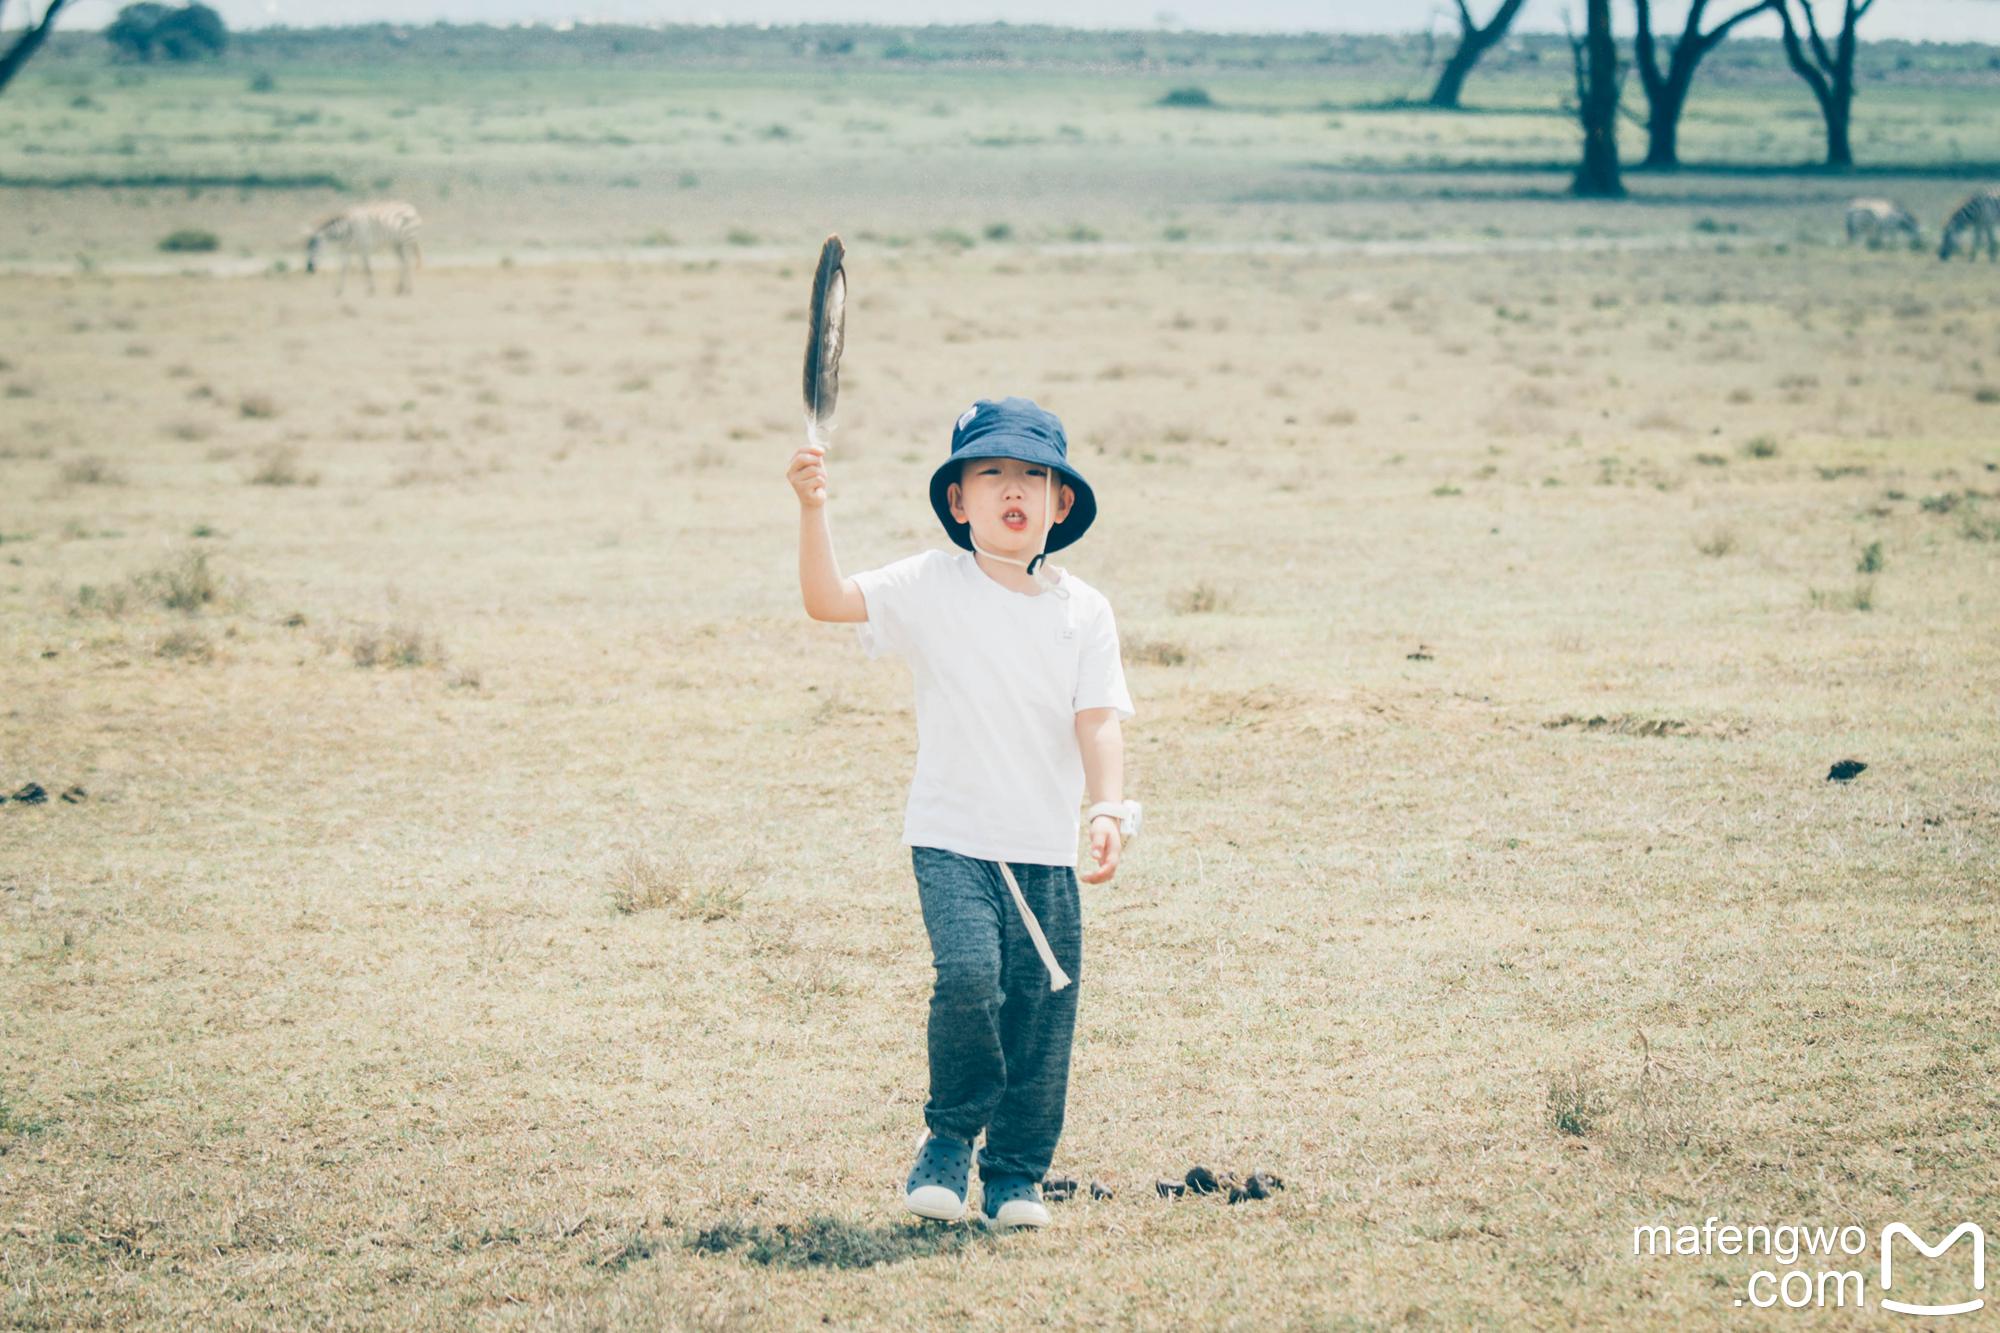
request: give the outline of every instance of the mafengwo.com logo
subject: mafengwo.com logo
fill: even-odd
[[[1864,1310],[1872,1303],[1887,1313],[1932,1317],[1971,1314],[1985,1307],[1984,1230],[1973,1222],[1960,1222],[1933,1245],[1918,1229],[1899,1221],[1886,1224],[1874,1238],[1862,1226],[1750,1225],[1724,1224],[1719,1217],[1708,1217],[1703,1225],[1652,1224],[1633,1227],[1634,1257],[1735,1258],[1750,1266],[1762,1258],[1767,1266],[1751,1268],[1735,1287],[1734,1306]],[[1969,1252],[1969,1272],[1960,1256]]]

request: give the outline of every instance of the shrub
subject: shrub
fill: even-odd
[[[1168,107],[1211,107],[1215,105],[1213,98],[1206,89],[1195,85],[1189,85],[1171,89],[1159,99],[1158,105]]]
[[[984,237],[989,241],[998,243],[1010,241],[1014,235],[1014,229],[1010,224],[1002,222],[989,223],[983,230]]]
[[[1882,571],[1886,564],[1882,542],[1878,540],[1869,544],[1863,551],[1856,567],[1857,572],[1864,574],[1874,574]]]
[[[740,246],[753,246],[758,244],[760,239],[757,233],[740,226],[730,227],[726,235],[726,240],[728,244]]]
[[[1742,446],[1742,452],[1747,458],[1768,459],[1778,455],[1779,449],[1778,443],[1772,436],[1760,435],[1752,438]]]
[[[141,576],[139,583],[167,609],[194,613],[216,601],[222,590],[221,580],[209,566],[206,552],[189,552],[178,561]]]
[[[975,239],[966,233],[952,228],[944,228],[931,232],[931,239],[935,244],[961,250],[972,248],[976,243]]]
[[[273,399],[263,394],[248,394],[239,401],[239,411],[241,416],[247,419],[270,419],[278,415],[278,409]]]
[[[172,232],[158,243],[158,248],[165,252],[203,253],[216,251],[219,247],[219,239],[214,232],[195,228],[182,228]]]
[[[218,12],[203,3],[190,3],[177,9],[161,3],[144,2],[125,5],[104,31],[104,38],[126,58],[151,62],[156,54],[175,62],[185,62],[220,54],[227,44],[227,27]]]

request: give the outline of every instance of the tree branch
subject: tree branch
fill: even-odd
[[[0,56],[0,90],[4,90],[14,77],[46,40],[53,29],[56,18],[69,0],[50,0],[39,25],[33,22],[31,6],[26,12],[26,25],[12,47]]]
[[[1492,41],[1505,32],[1519,11],[1523,6],[1526,0],[1505,0],[1486,26],[1478,31],[1482,38],[1493,33]]]
[[[1650,101],[1656,96],[1663,82],[1659,69],[1654,39],[1652,34],[1650,0],[1635,0],[1636,23],[1633,41],[1635,60]],[[1703,0],[1695,0],[1695,8],[1699,8]]]
[[[1813,55],[1824,72],[1833,73],[1837,68],[1836,63],[1828,51],[1817,27],[1811,0],[1798,0],[1806,20]]]
[[[1783,0],[1760,0],[1755,4],[1744,8],[1721,23],[1701,40],[1704,53],[1725,38],[1731,29],[1742,22],[1768,9],[1780,8]]]
[[[1782,41],[1788,58],[1794,69],[1808,84],[1823,107],[1827,105],[1832,95],[1832,90],[1824,73],[1808,59],[1790,15],[1789,4],[1782,1],[1776,6],[1783,26]]]

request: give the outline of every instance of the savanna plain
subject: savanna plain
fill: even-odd
[[[1915,85],[1870,92],[1902,178],[1703,172],[1633,178],[1633,202],[1581,205],[1560,198],[1560,72],[1496,77],[1498,111],[1455,117],[1351,105],[1295,73],[1210,72],[1215,107],[1158,107],[1186,72],[701,70],[662,92],[615,86],[679,138],[581,133],[612,84],[541,78],[546,135],[451,145],[436,70],[277,67],[120,76],[60,48],[0,103],[40,156],[95,173],[340,177],[287,186],[9,183],[0,286],[0,786],[48,793],[0,811],[0,1323],[19,1328],[1702,1328],[1905,1323],[1882,1311],[1740,1305],[1756,1260],[1632,1255],[1637,1224],[1948,1225],[1995,1217],[2000,776],[2000,266],[1838,243],[1849,194],[1899,192],[1934,226],[1966,182],[1922,168],[1940,125],[1992,160],[1991,98]],[[943,543],[923,492],[965,404],[1012,391],[1061,412],[1102,516],[1064,560],[1118,608],[1138,714],[1127,726],[1128,786],[1149,819],[1112,885],[1088,891],[1082,1013],[1060,1173],[1111,1191],[1054,1205],[1049,1231],[1004,1237],[904,1220],[897,1193],[921,1120],[929,957],[898,827],[915,746],[906,672],[797,610],[791,451],[812,247],[836,228],[851,239],[847,366],[831,463],[835,538],[850,571]],[[413,296],[302,274],[287,237],[381,173],[431,221]],[[1690,139],[1715,158],[1811,150],[1799,92],[1749,79],[1696,101]],[[114,272],[178,227],[211,227],[256,276]],[[1200,1165],[1283,1177],[1274,1199],[1162,1198],[1153,1183]],[[263,97],[321,140],[207,135],[194,104],[251,118]],[[1362,140],[1429,136],[1482,171],[1383,165]],[[382,116],[408,151],[329,130]],[[1909,1292],[1952,1299],[1965,1274],[1941,1263]],[[96,117],[171,129],[134,141]]]

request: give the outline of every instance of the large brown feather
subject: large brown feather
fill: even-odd
[[[804,363],[803,383],[805,411],[810,428],[817,437],[831,425],[837,399],[839,366],[844,340],[844,310],[845,302],[844,247],[837,234],[828,237],[823,246],[816,271],[809,310],[809,334]]]

